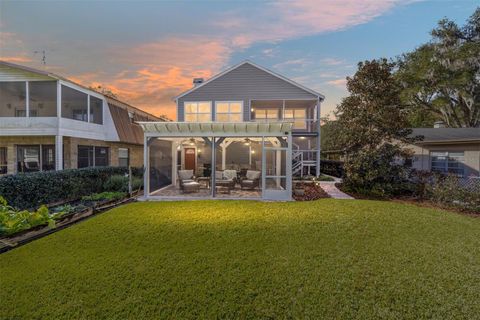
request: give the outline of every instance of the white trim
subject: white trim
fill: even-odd
[[[244,122],[244,101],[242,100],[230,100],[232,101],[226,100],[228,101],[215,101],[215,108],[213,114],[214,112],[215,117],[214,117],[216,122],[217,120],[217,114],[218,116],[217,105],[220,103],[224,103],[228,104],[228,112],[221,112],[220,114],[224,115],[227,114],[229,115],[229,122],[235,122],[230,120],[230,115],[233,114],[239,114],[240,116],[240,121],[237,122]],[[231,112],[231,104],[234,103],[240,103],[241,105],[241,107],[240,112]]]
[[[26,88],[25,103],[25,109],[26,115],[25,115],[28,119],[30,116],[30,100],[29,85],[29,81],[26,81],[26,85],[25,90]]]
[[[285,81],[323,100],[325,99],[325,96],[296,82],[285,77],[277,73],[256,64],[248,60],[242,62],[229,68],[218,74],[206,81],[175,97],[174,98],[176,101],[182,97],[202,87],[216,79],[232,71],[245,64],[249,64],[280,79]]]

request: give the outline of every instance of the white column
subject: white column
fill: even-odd
[[[222,170],[225,170],[226,166],[226,148],[225,144],[222,143],[221,147],[222,153]]]
[[[177,185],[177,169],[178,153],[177,151],[178,143],[177,141],[173,141],[172,144],[172,185],[175,186]]]
[[[61,85],[60,81],[57,81],[57,118],[60,118],[61,116]]]
[[[149,197],[150,191],[150,187],[149,180],[150,176],[149,155],[149,148],[148,141],[149,141],[148,137],[144,137],[144,197]]]
[[[318,133],[316,146],[317,150],[316,165],[316,176],[319,177],[320,175],[320,165],[321,145],[321,128],[320,124],[321,106],[321,101],[322,100],[318,99],[317,104],[317,127]]]
[[[56,135],[55,138],[55,168],[57,171],[63,169],[63,136],[59,135]]]
[[[282,152],[281,150],[277,150],[275,151],[276,159],[276,170],[275,175],[277,176],[281,176],[281,171],[282,161],[281,156]],[[281,178],[276,178],[276,182],[278,188],[279,187],[281,186]]]
[[[29,83],[30,82],[26,81],[26,95],[25,99],[26,105],[26,117],[30,117],[30,102]]]
[[[291,199],[292,191],[292,139],[293,141],[292,136],[291,132],[290,132],[287,139],[288,143],[288,148],[286,154],[286,188],[288,192],[289,196],[288,197],[289,201]]]

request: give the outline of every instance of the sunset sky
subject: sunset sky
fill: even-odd
[[[233,64],[249,59],[324,94],[323,115],[329,114],[346,94],[345,77],[354,73],[357,61],[382,57],[394,57],[429,40],[429,31],[445,16],[462,24],[474,11],[478,1],[314,0],[300,0],[288,2],[262,1],[62,1],[55,2],[37,1],[0,1],[0,59],[12,62],[49,70],[85,85],[101,85],[114,91],[121,99],[156,115],[165,114],[174,119],[175,114],[173,97],[191,87],[193,77],[209,77]],[[46,50],[46,67],[41,64],[42,54],[33,52]]]

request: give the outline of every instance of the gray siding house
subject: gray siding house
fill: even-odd
[[[177,118],[175,122],[163,123],[142,122],[146,139],[145,166],[151,170],[147,177],[146,185],[151,187],[147,192],[147,197],[210,197],[290,199],[292,175],[302,176],[308,174],[319,175],[320,165],[320,109],[324,96],[285,77],[249,61],[244,61],[205,81],[199,78],[193,80],[193,88],[175,97]],[[184,192],[179,174],[187,170],[193,172],[191,192]],[[254,183],[254,187],[247,188],[240,182],[258,176],[258,183]],[[230,184],[228,189],[223,187],[227,178],[234,175],[236,180]],[[164,162],[158,157],[164,157]]]

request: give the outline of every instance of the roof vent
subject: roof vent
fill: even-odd
[[[434,128],[444,128],[446,127],[444,122],[442,121],[437,121],[435,122],[434,123]]]
[[[193,80],[193,84],[195,87],[203,83],[204,81],[204,79],[202,78],[194,78]]]

